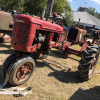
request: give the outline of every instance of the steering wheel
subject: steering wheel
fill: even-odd
[[[58,19],[55,23],[55,24],[60,23],[62,25],[59,25],[63,27],[63,23],[59,20]]]

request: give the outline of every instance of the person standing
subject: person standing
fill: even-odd
[[[69,33],[71,26],[70,28],[70,24],[68,24],[67,29],[67,37]]]
[[[13,21],[16,14],[16,10],[12,10],[11,14],[13,18]]]
[[[14,21],[14,10],[12,10],[11,14]]]

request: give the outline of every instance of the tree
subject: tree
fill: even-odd
[[[100,12],[99,14],[96,10],[96,8],[92,7],[88,7],[88,11],[87,12],[92,15],[100,19]],[[77,11],[81,10],[80,9],[80,7],[78,7]]]
[[[62,19],[62,21],[65,26],[70,25],[70,26],[74,26],[74,21],[73,12],[71,11],[66,11],[65,14],[65,18]]]
[[[91,7],[88,8],[88,13],[100,19],[100,13],[97,12],[95,8]]]
[[[88,7],[88,13],[94,16],[96,15],[96,9],[92,7]]]
[[[47,5],[47,1],[49,0],[28,0],[24,3],[25,11],[25,12],[29,12],[27,13],[38,15],[40,13],[41,14],[43,10],[45,5]]]
[[[24,7],[23,6],[26,1],[27,0],[0,0],[0,8],[1,6],[3,10],[8,11],[12,11],[14,9],[18,11],[24,12],[22,11],[24,11]]]
[[[69,2],[66,0],[54,0],[53,8],[53,12],[56,12],[57,14],[61,14],[65,11],[71,11],[71,8]]]
[[[42,12],[45,6],[47,5],[48,1],[49,0],[0,0],[0,5],[2,2],[2,8],[7,11],[12,11],[14,9],[18,11],[20,11],[24,13],[26,13],[26,12],[30,14],[34,14],[40,16],[42,15]],[[72,11],[69,3],[68,0],[54,0],[52,12],[56,12],[57,14],[61,14],[65,12],[66,12],[65,16],[65,20],[67,20],[62,22],[66,23],[67,26],[68,22],[70,25],[72,22],[73,17],[72,19],[73,14],[72,16]]]
[[[24,4],[25,10],[25,11],[31,13],[29,14],[33,14],[38,15],[40,11],[40,16],[45,6],[46,4],[47,6],[48,0],[29,0]],[[54,2],[52,12],[56,12],[58,14],[62,14],[66,9],[66,11],[71,10],[71,8],[68,1],[66,0],[54,0]]]
[[[100,13],[98,13],[97,18],[99,18],[100,20]]]

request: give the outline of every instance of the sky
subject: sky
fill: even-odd
[[[88,8],[88,7],[92,6],[90,7],[96,8],[96,10],[99,14],[100,12],[100,0],[68,0],[70,3],[71,8],[73,11],[77,11],[78,7],[81,7],[79,6],[83,7],[84,7],[84,6]],[[86,2],[86,3],[85,4],[85,2]]]

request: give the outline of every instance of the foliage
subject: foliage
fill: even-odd
[[[74,20],[73,16],[73,12],[71,11],[66,11],[65,14],[65,19],[64,17],[62,21],[65,26],[70,25],[70,26],[74,26],[74,23],[73,18]]]
[[[96,9],[92,7],[89,7],[88,9],[88,13],[89,13],[94,16],[95,16],[96,12]]]
[[[47,6],[48,0],[0,0],[0,8],[1,6],[3,10],[10,11],[14,9],[19,11],[20,10],[22,12],[27,12],[31,14],[40,15],[41,15],[42,12],[45,6],[46,4]],[[53,8],[52,12],[56,12],[57,14],[61,14],[62,13],[66,10],[67,11],[71,11],[71,8],[68,1],[66,0],[54,0]]]
[[[3,9],[1,10],[10,11],[14,9],[18,11],[19,11],[23,12],[24,10],[24,9],[23,5],[26,0],[0,0],[0,5],[2,8]]]
[[[46,4],[47,6],[48,0],[36,0],[38,1],[34,0],[30,0],[28,1],[24,4],[25,8],[25,11],[31,14],[40,15],[41,15],[42,12],[45,6]],[[52,12],[56,12],[57,14],[61,14],[62,13],[66,10],[71,10],[71,8],[68,2],[69,1],[63,0],[54,0],[53,8]]]
[[[25,11],[26,12],[31,13],[29,14],[41,15],[42,12],[45,6],[46,4],[47,6],[47,1],[49,0],[29,0],[24,3]]]
[[[64,0],[54,0],[53,8],[53,12],[56,12],[57,14],[61,14],[65,11],[71,11],[71,8],[68,1]]]
[[[0,6],[1,6],[3,10],[8,11],[12,11],[14,9],[18,11],[22,11],[20,12],[25,13],[33,14],[39,16],[43,15],[42,14],[42,12],[45,6],[47,5],[48,1],[49,0],[0,0]],[[68,0],[54,0],[52,12],[56,12],[58,14],[63,14],[61,13],[65,12],[65,17],[63,21],[65,25],[69,24],[72,25],[73,23],[73,17],[71,8],[69,3]]]
[[[100,19],[100,13],[97,12],[96,9],[97,8],[89,7],[88,8],[88,13]]]

